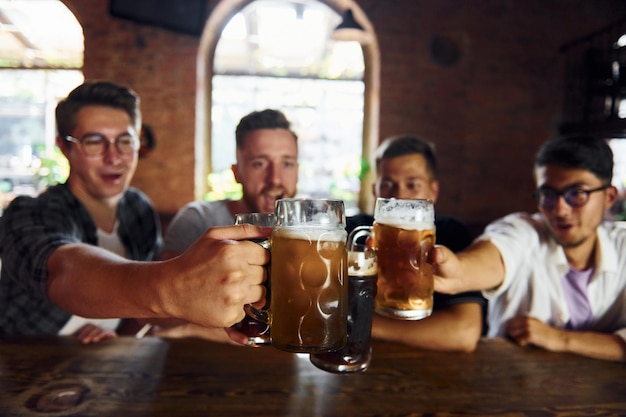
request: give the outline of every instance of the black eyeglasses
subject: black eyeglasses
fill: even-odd
[[[572,207],[577,208],[581,207],[587,203],[591,193],[604,190],[610,187],[610,185],[604,185],[597,188],[588,190],[580,188],[577,186],[567,188],[561,191],[559,191],[549,188],[538,188],[533,194],[538,206],[544,209],[551,209],[555,207],[560,196],[562,196],[567,204]]]
[[[65,140],[75,143],[80,145],[84,153],[89,156],[98,156],[103,154],[108,148],[109,144],[114,144],[119,153],[124,154],[131,154],[137,150],[139,146],[139,141],[138,137],[129,133],[123,133],[114,139],[110,139],[101,134],[95,133],[90,133],[79,139],[71,136],[66,136]]]

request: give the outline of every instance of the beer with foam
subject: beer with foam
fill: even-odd
[[[269,308],[263,318],[269,322],[273,346],[286,351],[308,353],[327,352],[342,348],[347,342],[347,312],[348,308],[347,291],[347,255],[345,243],[347,238],[344,204],[342,200],[326,199],[293,199],[278,199],[275,206],[275,224],[270,239],[271,260],[270,265],[270,280],[271,296]],[[255,319],[264,316],[252,310]]]
[[[373,242],[378,258],[378,276],[375,309],[378,314],[398,319],[413,320],[427,317],[432,313],[434,288],[433,269],[431,255],[435,242],[434,208],[429,200],[378,199],[376,205],[375,219],[373,227]]]

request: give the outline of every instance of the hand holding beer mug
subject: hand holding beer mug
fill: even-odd
[[[378,276],[375,309],[378,314],[396,319],[415,320],[428,317],[432,311],[434,285],[432,261],[429,256],[435,244],[434,206],[430,200],[414,200],[377,198],[375,209],[373,229],[373,240],[378,258]]]
[[[263,321],[255,319],[253,314],[248,311],[252,307],[246,304],[245,308],[247,315],[239,322],[231,327],[248,336],[247,346],[269,345],[271,341],[269,324]],[[274,226],[274,213],[245,213],[245,214],[235,214],[235,224],[250,224],[258,226]],[[265,239],[251,239],[267,248],[269,247],[269,242]],[[266,299],[269,300],[270,293],[269,278],[265,283],[266,291]]]
[[[348,339],[345,347],[337,351],[315,354],[310,354],[310,361],[317,367],[328,372],[341,373],[351,373],[365,371],[369,366],[371,359],[371,339],[372,317],[374,310],[374,298],[376,293],[377,265],[377,258],[375,250],[367,243],[367,239],[360,240],[371,236],[371,227],[360,227],[352,231],[348,237],[347,243],[348,249],[348,298],[349,302],[348,321]]]
[[[268,312],[273,346],[286,351],[309,353],[330,351],[342,348],[347,341],[347,271],[345,242],[346,238],[344,205],[342,200],[306,199],[282,199],[277,201],[275,210],[276,220],[274,229],[270,237],[271,253],[270,281],[271,299]]]

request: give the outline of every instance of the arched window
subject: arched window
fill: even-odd
[[[235,197],[239,190],[234,184],[230,171],[235,155],[234,129],[240,118],[251,111],[266,108],[277,108],[283,111],[292,122],[299,137],[300,172],[298,190],[300,195],[315,196],[331,196],[345,200],[350,213],[371,205],[369,201],[362,201],[363,187],[371,173],[368,162],[377,118],[372,116],[372,96],[379,83],[365,67],[378,54],[370,52],[376,45],[361,45],[355,42],[336,42],[329,38],[341,19],[340,12],[347,6],[312,0],[293,2],[270,0],[246,1],[226,0],[216,8],[209,19],[200,50],[200,84],[208,88],[200,97],[198,119],[208,122],[199,128],[200,137],[196,144],[206,143],[204,155],[197,155],[197,160],[204,159],[204,166],[197,166],[201,172],[210,172],[209,194],[200,194],[211,199]]]
[[[619,193],[618,198],[611,211],[613,219],[619,221],[626,227],[626,139],[621,138],[619,139],[610,139],[609,143],[613,151],[614,157],[614,164],[613,183],[617,188]],[[622,34],[615,44],[615,49],[621,51],[620,58],[614,61],[612,67],[616,83],[626,92],[626,34]],[[617,109],[617,117],[621,119],[626,119],[626,97],[621,95]]]
[[[28,1],[16,1],[0,0],[0,72],[2,79],[0,86],[0,182],[1,210],[16,194],[35,194],[47,185],[64,180],[67,175],[66,161],[54,145],[55,131],[54,109],[58,100],[83,81],[82,67],[83,63],[83,35],[81,26],[66,6],[60,0]]]

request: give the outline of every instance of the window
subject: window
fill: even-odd
[[[626,139],[622,138],[620,139],[613,139],[609,140],[609,144],[613,152],[614,156],[613,184],[618,190],[618,199],[611,209],[609,219],[620,221],[626,225]]]
[[[82,29],[74,16],[60,0],[7,1],[0,0],[0,71],[3,81],[0,85],[0,211],[18,194],[36,194],[50,184],[65,180],[67,176],[67,164],[54,143],[55,132],[54,109],[58,100],[83,81],[82,71],[83,41]]]
[[[344,199],[348,213],[356,212],[361,182],[364,104],[364,61],[361,46],[355,42],[335,42],[330,39],[330,35],[341,19],[339,15],[318,1],[282,2],[271,0],[258,0],[251,3],[232,18],[223,30],[216,47],[212,85],[212,152],[207,199],[238,198],[241,190],[230,173],[230,165],[235,162],[235,127],[241,117],[254,110],[273,108],[283,111],[290,120],[299,138],[300,170],[298,188],[299,194],[314,197],[332,197]]]
[[[618,54],[619,59],[613,62],[612,68],[616,79],[616,82],[621,89],[626,89],[626,34],[623,34],[618,40],[614,47],[622,53]],[[622,119],[626,119],[626,97],[622,95],[618,105],[617,114],[618,118]],[[622,91],[625,95],[626,92]]]

